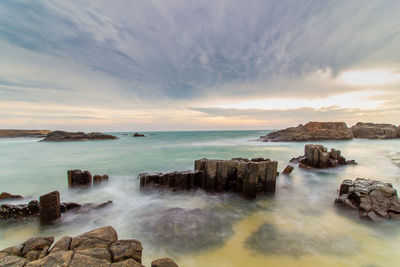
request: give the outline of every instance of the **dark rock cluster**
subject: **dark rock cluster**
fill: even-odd
[[[350,128],[347,127],[346,123],[342,122],[309,122],[304,125],[300,125],[296,127],[292,127],[282,130],[276,131],[260,137],[261,141],[281,142],[296,141],[305,141],[328,140],[345,140],[353,138],[353,134]]]
[[[69,170],[67,171],[68,179],[68,184],[69,188],[78,187],[89,187],[93,184],[99,184],[103,182],[108,182],[110,176],[106,175],[94,175],[93,178],[91,174],[89,171],[75,170]]]
[[[49,132],[42,141],[48,142],[49,141],[79,141],[100,140],[107,140],[118,139],[118,137],[111,135],[98,132],[92,132],[87,134],[83,132],[76,132],[56,131],[52,131],[54,132]]]
[[[353,134],[354,138],[375,139],[387,139],[400,138],[400,128],[395,125],[391,124],[366,123],[358,122],[357,124],[352,127],[351,127]]]
[[[330,152],[328,152],[327,148],[321,145],[309,144],[305,146],[305,154],[306,155],[291,159],[291,162],[299,163],[299,167],[306,168],[325,168],[336,167],[340,165],[353,164],[357,163],[353,160],[347,160],[341,155],[341,151],[332,148]]]
[[[6,192],[2,192],[0,195],[0,200],[9,200],[22,199],[24,198],[20,195],[14,195],[10,193]]]
[[[141,134],[137,132],[136,132],[131,136],[136,137],[145,137],[145,135],[143,134]]]
[[[140,241],[133,239],[118,240],[118,235],[114,228],[110,226],[106,226],[74,237],[64,236],[52,246],[55,237],[33,237],[19,245],[7,248],[0,251],[0,266],[5,266],[48,267],[52,266],[79,267],[83,266],[132,267],[143,267],[142,262],[142,252],[143,248]],[[177,267],[177,263],[168,258],[152,261],[152,266],[157,267]]]
[[[386,219],[400,219],[400,201],[397,194],[397,190],[393,188],[392,183],[385,183],[380,181],[362,178],[358,178],[353,181],[351,180],[344,180],[341,185],[339,191],[339,196],[335,200],[335,206],[343,207],[358,211],[359,216],[375,221],[385,218]]]
[[[179,172],[150,174],[145,173],[139,174],[140,184],[141,188],[149,187],[177,189],[182,190],[188,190],[201,188],[208,192],[235,192],[242,195],[245,199],[254,199],[258,193],[275,193],[275,189],[277,172],[277,162],[268,159],[258,158],[252,160],[240,158],[234,158],[231,160],[224,160],[204,159],[195,160],[195,170]]]

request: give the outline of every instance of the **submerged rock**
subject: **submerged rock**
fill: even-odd
[[[309,144],[305,146],[305,155],[296,158],[292,158],[289,162],[299,163],[299,167],[304,168],[325,168],[336,167],[341,165],[356,164],[355,160],[347,160],[341,155],[341,151],[332,148],[330,152],[328,152],[327,148],[321,145]]]
[[[142,263],[142,246],[140,242],[134,239],[118,240],[118,235],[114,228],[110,226],[106,226],[80,235],[75,237],[64,237],[55,243],[54,247],[49,252],[49,248],[54,241],[54,237],[34,237],[29,239],[25,242],[18,246],[7,248],[0,251],[0,266],[25,266],[30,267],[71,266],[86,266],[143,267]],[[171,259],[168,261],[164,259],[156,261],[161,264],[174,263]],[[158,266],[178,266],[176,265],[155,265]]]
[[[234,158],[230,160],[203,159],[195,160],[195,170],[191,171],[151,174],[145,173],[139,174],[140,184],[140,188],[168,188],[180,190],[203,189],[207,192],[216,193],[227,192],[235,192],[247,199],[255,199],[258,194],[274,194],[276,185],[277,168],[278,162],[267,159],[260,158],[250,159]]]
[[[222,244],[233,232],[232,226],[233,222],[232,218],[227,217],[218,211],[197,209],[186,210],[181,208],[173,208],[151,216],[140,225],[142,232],[146,234],[150,237],[148,242],[158,247],[163,247],[168,250],[183,252],[207,248]]]
[[[145,135],[143,134],[141,134],[137,132],[136,132],[131,136],[136,137],[145,137]]]
[[[352,240],[345,236],[328,238],[324,237],[315,237],[318,235],[307,235],[301,232],[289,231],[283,231],[269,223],[265,223],[246,240],[245,245],[249,248],[260,253],[271,255],[282,254],[288,255],[296,257],[308,254],[320,253],[323,254],[338,254],[342,255],[351,254],[358,249],[358,244]]]
[[[353,134],[355,138],[374,139],[385,139],[400,138],[400,127],[398,127],[392,124],[384,124],[370,123],[366,123],[358,122],[357,124],[352,127],[351,127]]]
[[[353,134],[351,130],[347,127],[346,123],[342,122],[309,122],[304,125],[300,125],[296,127],[292,127],[282,130],[270,133],[265,136],[261,136],[260,139],[262,141],[281,142],[296,141],[305,141],[328,140],[347,140],[353,138]]]
[[[40,141],[44,141],[46,142],[51,141],[78,141],[99,140],[107,140],[118,139],[118,137],[112,135],[96,132],[89,133],[87,134],[83,132],[74,132],[58,131],[54,131],[49,133],[48,133],[44,139]]]
[[[360,216],[376,222],[381,219],[400,219],[400,201],[397,194],[397,190],[393,188],[392,184],[370,179],[358,178],[353,181],[351,180],[344,180],[341,185],[339,191],[339,196],[335,200],[335,206],[342,207],[357,211]]]

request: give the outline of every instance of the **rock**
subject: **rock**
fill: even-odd
[[[139,263],[132,259],[128,259],[123,261],[113,263],[112,262],[111,267],[144,267],[143,265]]]
[[[47,255],[47,256],[37,260],[27,263],[26,267],[51,267],[55,266],[64,267],[68,267],[71,261],[72,257],[74,253],[73,251],[58,251]]]
[[[110,262],[106,260],[102,259],[95,258],[81,254],[82,253],[74,253],[70,263],[69,267],[80,267],[89,266],[104,267],[108,267],[110,266]]]
[[[70,247],[71,250],[80,250],[90,248],[101,248],[108,247],[112,243],[118,240],[118,235],[114,228],[110,226],[106,226],[80,235],[72,239]]]
[[[262,158],[247,159],[239,158],[235,158],[231,160],[200,159],[195,161],[195,171],[189,171],[151,174],[145,173],[139,174],[140,185],[141,189],[148,188],[167,188],[175,190],[191,190],[200,188],[212,193],[216,192],[220,193],[225,192],[235,192],[248,199],[254,199],[259,193],[268,194],[275,193],[277,170],[277,162]]]
[[[109,249],[112,255],[114,263],[115,262],[117,262],[122,261],[128,259],[133,259],[138,262],[141,263],[143,247],[139,241],[132,239],[128,239],[130,240],[119,240],[115,242],[111,245]]]
[[[39,206],[38,201],[34,200],[35,201],[31,201],[27,204],[23,204],[15,205],[5,204],[1,205],[0,210],[0,219],[5,220],[11,219],[17,221],[24,220],[29,217],[36,217],[39,213]]]
[[[168,258],[160,258],[162,259],[158,259],[151,262],[151,267],[178,267],[178,266],[172,259]]]
[[[290,165],[286,165],[288,166],[282,171],[282,174],[290,174],[294,169],[294,167]]]
[[[57,219],[61,217],[60,202],[60,195],[58,191],[54,191],[47,194],[40,196],[39,203],[40,201],[40,222],[43,224],[49,224],[54,223]]]
[[[77,253],[94,258],[110,261],[111,261],[111,254],[108,248],[88,248],[90,249],[78,250],[77,249]]]
[[[0,266],[6,267],[10,266],[11,267],[20,267],[25,266],[25,265],[28,261],[25,259],[24,258],[13,255],[9,255],[2,258],[0,258]]]
[[[282,130],[270,133],[265,136],[261,136],[260,139],[262,141],[281,142],[294,141],[305,141],[328,140],[345,140],[352,139],[353,135],[352,130],[347,127],[346,123],[342,122],[309,122],[304,125],[300,125],[296,127],[292,127]]]
[[[146,137],[144,136],[146,135],[142,134],[136,132],[131,136],[136,137]]]
[[[20,195],[14,195],[7,192],[2,192],[0,195],[0,200],[11,200],[18,199],[22,199],[24,198]]]
[[[78,141],[99,140],[107,140],[118,139],[118,137],[110,135],[97,132],[94,132],[86,134],[83,132],[74,132],[58,131],[54,131],[49,133],[48,133],[44,139],[40,141],[44,141],[46,142],[55,141]]]
[[[306,168],[325,168],[336,167],[340,165],[357,164],[354,160],[347,160],[341,155],[341,151],[332,148],[330,152],[328,152],[327,148],[321,145],[307,144],[305,147],[305,155],[292,159],[291,162],[299,162],[299,167]]]
[[[63,237],[57,241],[52,248],[49,253],[54,253],[60,251],[66,251],[70,249],[70,245],[72,240],[72,237],[66,236]]]
[[[357,178],[354,182],[351,180],[344,180],[340,186],[339,195],[335,200],[335,204],[340,207],[350,208],[359,211],[359,215],[373,221],[377,221],[383,218],[388,219],[400,219],[398,216],[400,213],[400,201],[397,195],[397,192],[390,183],[386,183],[375,180],[373,180],[362,178]]]
[[[52,244],[54,241],[54,237],[33,237],[29,239],[24,243],[24,246],[21,252],[21,255],[24,256],[29,252],[34,251],[41,251],[46,248],[49,248]]]
[[[109,178],[109,176],[107,175],[94,175],[93,178],[93,184],[96,185],[94,184],[99,184],[104,182],[108,182]]]
[[[22,130],[4,129],[0,129],[0,138],[6,138],[25,137],[31,137],[38,138],[46,136],[46,135],[52,131],[48,130]]]
[[[78,187],[87,187],[91,186],[92,182],[92,176],[90,172],[89,171],[73,170],[68,170],[67,172],[68,178],[68,182],[69,188]]]
[[[392,124],[384,124],[366,123],[358,122],[357,124],[352,127],[351,127],[353,134],[355,138],[374,139],[385,139],[400,138],[400,127],[398,127]]]

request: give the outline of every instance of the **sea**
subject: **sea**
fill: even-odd
[[[112,206],[82,214],[64,214],[58,224],[42,227],[37,221],[11,222],[0,222],[0,249],[21,243],[32,236],[54,236],[56,240],[63,236],[74,236],[99,227],[110,225],[116,229],[120,239],[136,239],[141,241],[143,248],[143,264],[149,266],[152,260],[163,257],[171,257],[181,266],[187,267],[262,266],[398,266],[400,251],[400,221],[385,221],[374,223],[359,218],[356,214],[338,209],[333,204],[343,179],[370,178],[392,183],[396,189],[400,189],[400,140],[370,140],[356,139],[344,141],[332,141],[312,142],[340,150],[347,159],[354,159],[358,164],[323,170],[307,170],[296,167],[290,176],[278,175],[275,196],[259,196],[253,201],[245,200],[234,194],[208,194],[200,190],[187,192],[155,191],[140,191],[138,174],[144,172],[165,172],[194,169],[194,160],[202,158],[229,159],[236,157],[263,157],[278,161],[278,171],[282,171],[288,164],[290,159],[304,154],[304,146],[310,142],[295,142],[275,143],[258,141],[259,137],[271,131],[264,130],[249,131],[227,131],[145,132],[146,137],[132,137],[132,133],[109,133],[120,137],[117,140],[67,142],[41,142],[36,138],[0,138],[0,191],[23,195],[26,199],[6,202],[13,204],[25,203],[51,191],[59,190],[62,202],[97,203],[113,200]],[[86,189],[68,189],[67,171],[71,169],[87,170],[93,174],[109,174],[109,182]]]

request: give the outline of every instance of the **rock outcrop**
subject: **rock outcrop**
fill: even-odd
[[[336,167],[340,165],[355,164],[357,163],[353,160],[347,160],[341,155],[341,151],[332,148],[330,152],[328,152],[327,148],[321,145],[309,144],[305,146],[305,154],[306,155],[291,159],[291,162],[299,163],[299,167],[304,168],[325,168]]]
[[[260,158],[249,160],[250,159],[235,158],[231,160],[200,159],[195,161],[195,170],[179,172],[150,174],[145,173],[139,174],[140,184],[141,188],[149,187],[164,188],[169,188],[179,190],[203,189],[207,192],[235,192],[248,199],[254,199],[258,193],[275,193],[276,178],[278,162]]]
[[[384,124],[366,123],[358,122],[357,124],[352,127],[351,127],[353,134],[354,138],[375,139],[387,139],[400,138],[400,127],[398,127],[392,124]]]
[[[136,132],[131,136],[136,137],[145,137],[145,135],[143,134],[141,134],[137,132]]]
[[[353,181],[351,180],[344,180],[341,185],[339,191],[339,196],[335,200],[335,205],[357,211],[360,216],[375,221],[382,219],[400,219],[400,201],[398,197],[396,189],[394,189],[391,183],[385,183],[380,181],[362,178],[358,178]]]
[[[40,196],[39,202],[40,204],[40,222],[43,224],[49,224],[54,223],[57,219],[61,217],[60,200],[60,195],[58,191],[54,191],[47,194]]]
[[[306,141],[329,140],[347,140],[353,138],[353,134],[351,130],[347,127],[346,123],[342,122],[309,122],[304,125],[300,125],[296,127],[292,127],[282,130],[270,133],[265,136],[261,136],[260,139],[262,141],[281,142],[296,141]]]
[[[100,140],[109,140],[118,139],[118,137],[112,135],[96,132],[89,133],[87,134],[83,132],[74,132],[58,131],[54,131],[49,133],[48,133],[42,141],[48,142],[53,141],[65,142],[68,141],[79,141]]]
[[[81,188],[85,188],[89,187],[93,184],[94,185],[100,184],[104,182],[108,182],[110,176],[106,175],[94,175],[93,178],[91,174],[89,171],[85,171],[79,170],[75,169],[77,170],[68,170],[67,172],[68,180],[68,184],[69,188],[79,187]]]
[[[76,267],[80,266],[135,267],[143,267],[142,262],[142,252],[143,248],[140,241],[133,239],[118,240],[118,235],[114,228],[110,226],[106,226],[74,237],[65,236],[56,242],[51,250],[48,250],[54,241],[54,237],[34,237],[19,245],[7,248],[0,251],[0,266],[7,266],[46,267],[55,266]],[[157,266],[169,266],[173,267],[177,266],[175,262],[170,259],[162,259],[154,261]]]
[[[24,137],[28,137],[41,138],[46,136],[46,135],[52,131],[48,130],[24,130],[4,129],[0,129],[0,138],[9,138]]]
[[[2,192],[0,195],[0,200],[9,200],[22,199],[24,198],[20,195],[14,195],[7,192]]]

